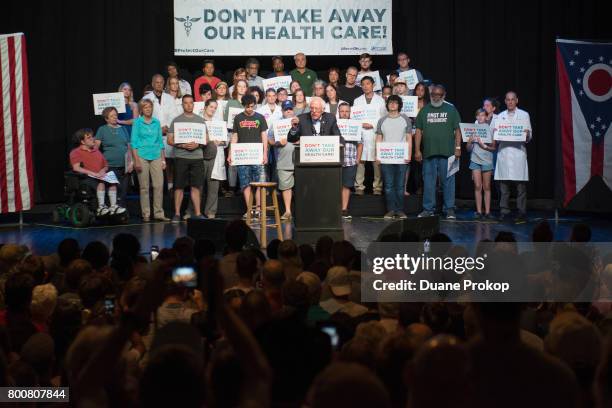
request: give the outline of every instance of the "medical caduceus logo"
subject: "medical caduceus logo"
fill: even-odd
[[[187,36],[189,36],[191,30],[194,22],[200,21],[201,17],[195,18],[191,18],[188,16],[184,17],[175,17],[175,20],[182,22]]]

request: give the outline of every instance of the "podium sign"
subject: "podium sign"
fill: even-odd
[[[329,235],[335,240],[344,240],[341,213],[342,167],[343,147],[339,146],[339,136],[322,136],[316,137],[302,136],[294,152],[295,170],[295,209],[294,214],[295,228],[293,238],[300,244],[304,243],[313,244],[323,235]],[[305,154],[304,150],[309,150]],[[317,205],[313,205],[316,201]]]
[[[320,164],[327,163],[341,163],[340,152],[340,142],[338,136],[302,136],[300,139],[300,163],[316,163]]]

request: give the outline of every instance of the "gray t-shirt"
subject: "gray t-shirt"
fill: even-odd
[[[203,153],[202,148],[198,148],[192,151],[187,150],[179,147],[175,147],[175,157],[185,159],[203,159]],[[183,113],[175,118],[172,122],[169,129],[169,133],[174,134],[174,127],[175,123],[185,122],[194,123],[200,123],[205,124],[204,119],[197,115],[193,114],[188,117]]]
[[[397,117],[393,118],[387,115],[378,120],[376,134],[382,134],[384,142],[406,142],[406,133],[411,133],[412,129],[412,122],[410,118],[403,114],[401,114]]]
[[[277,163],[277,169],[284,170],[294,170],[293,155],[295,148],[294,144],[290,142],[286,142],[288,143],[284,146],[275,146],[278,152]]]
[[[480,147],[479,143],[472,143],[471,161],[480,165],[493,165],[493,153]]]

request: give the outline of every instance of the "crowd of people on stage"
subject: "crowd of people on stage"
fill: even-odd
[[[556,407],[607,408],[612,406],[612,311],[607,300],[578,303],[397,303],[385,301],[384,293],[376,302],[362,302],[362,254],[350,242],[321,237],[315,246],[296,244],[293,240],[271,241],[265,250],[247,247],[248,225],[241,219],[228,223],[221,257],[212,241],[178,237],[170,248],[152,248],[158,259],[152,262],[136,237],[122,232],[113,237],[112,248],[97,240],[86,244],[69,237],[60,242],[54,254],[32,254],[24,244],[0,243],[0,387],[69,387],[70,405],[80,407],[364,407],[398,408],[463,407]],[[554,268],[560,254],[541,254],[532,275],[568,272],[600,275],[602,299],[610,299],[612,288],[612,255],[601,253],[597,260],[577,257],[566,269]],[[490,255],[512,272],[526,268],[528,254],[521,253],[511,231],[498,233]],[[587,225],[574,225],[567,249],[588,248],[591,232]],[[466,250],[443,234],[434,234],[428,242],[445,246],[448,256]],[[547,222],[542,222],[533,229],[533,242],[550,243],[555,235]],[[384,242],[417,242],[420,238],[410,231],[381,237]]]
[[[525,142],[494,141],[487,143],[477,137],[470,137],[463,149],[459,111],[447,99],[444,85],[424,79],[420,71],[414,70],[419,81],[411,90],[401,73],[412,69],[408,55],[402,52],[397,55],[398,66],[385,76],[382,69],[374,72],[372,55],[362,54],[359,58],[359,67],[351,66],[344,70],[331,66],[323,79],[307,66],[307,57],[301,52],[294,56],[295,69],[286,71],[282,56],[272,57],[272,72],[266,77],[291,76],[289,88],[264,89],[259,60],[249,57],[244,67],[235,70],[229,83],[219,77],[213,59],[204,60],[201,73],[192,84],[179,75],[180,69],[174,62],[165,66],[167,76],[157,73],[143,91],[143,98],[136,104],[133,90],[127,82],[118,86],[125,98],[125,112],[120,114],[111,106],[102,112],[105,122],[95,133],[90,129],[81,129],[75,133],[76,148],[71,153],[70,163],[75,171],[98,177],[112,170],[121,183],[108,189],[108,208],[104,197],[108,182],[92,180],[91,184],[97,191],[100,214],[124,212],[126,185],[130,172],[136,172],[140,191],[141,215],[144,221],[157,220],[180,222],[182,218],[215,218],[220,194],[232,196],[238,186],[247,203],[252,193],[249,183],[269,180],[277,182],[285,205],[283,220],[291,220],[291,205],[294,177],[293,151],[301,135],[341,136],[336,119],[350,119],[352,107],[372,107],[378,112],[377,123],[363,121],[359,141],[340,139],[345,148],[342,160],[342,217],[348,220],[351,193],[364,195],[367,165],[373,168],[372,194],[386,196],[386,219],[405,219],[404,198],[412,192],[423,193],[423,210],[418,217],[433,216],[436,211],[436,194],[439,188],[443,191],[443,215],[449,220],[455,219],[455,175],[448,175],[448,157],[460,157],[463,150],[470,154],[470,168],[474,184],[475,220],[492,220],[491,195],[493,181],[498,183],[501,220],[510,219],[509,201],[512,187],[517,189],[517,222],[525,222],[528,173],[526,145],[532,138],[529,114],[518,108],[518,95],[513,91],[506,92],[504,102],[507,109],[501,112],[499,101],[488,96],[475,113],[475,123],[487,123],[494,132],[497,120],[526,122]],[[227,121],[228,142],[208,139],[206,144],[174,143],[174,125],[183,122],[202,123],[213,120]],[[261,143],[264,155],[261,165],[231,165],[231,146],[238,143]],[[403,164],[382,164],[377,156],[377,142],[407,143],[409,155]],[[417,115],[411,118],[402,113],[403,96],[414,95],[418,98]],[[287,137],[275,138],[273,129],[276,120],[293,118]],[[165,188],[173,196],[174,214],[165,214],[161,205]],[[187,187],[191,197],[189,209],[181,219],[181,204]],[[228,121],[232,107],[242,111]],[[195,111],[194,102],[204,102],[204,109]],[[153,189],[153,211],[148,197]]]

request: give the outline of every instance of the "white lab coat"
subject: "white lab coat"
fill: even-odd
[[[362,160],[367,161],[376,161],[376,145],[375,141],[376,137],[375,130],[376,132],[376,123],[374,123],[372,129],[362,129],[363,145]],[[384,99],[380,95],[374,94],[369,106],[376,106],[379,110],[379,116],[377,120],[387,114],[386,105]],[[355,99],[353,106],[366,106],[368,105],[364,94]]]
[[[529,181],[526,142],[517,142],[497,141],[498,148],[497,159],[494,177],[495,180]],[[497,117],[493,119],[490,125],[492,129],[496,127],[496,122],[501,120],[510,122],[517,121],[523,121],[528,124],[528,128],[530,132],[527,142],[529,142],[533,136],[532,131],[529,114],[525,111],[517,108],[513,116],[508,115],[508,111],[506,110],[500,113]]]

